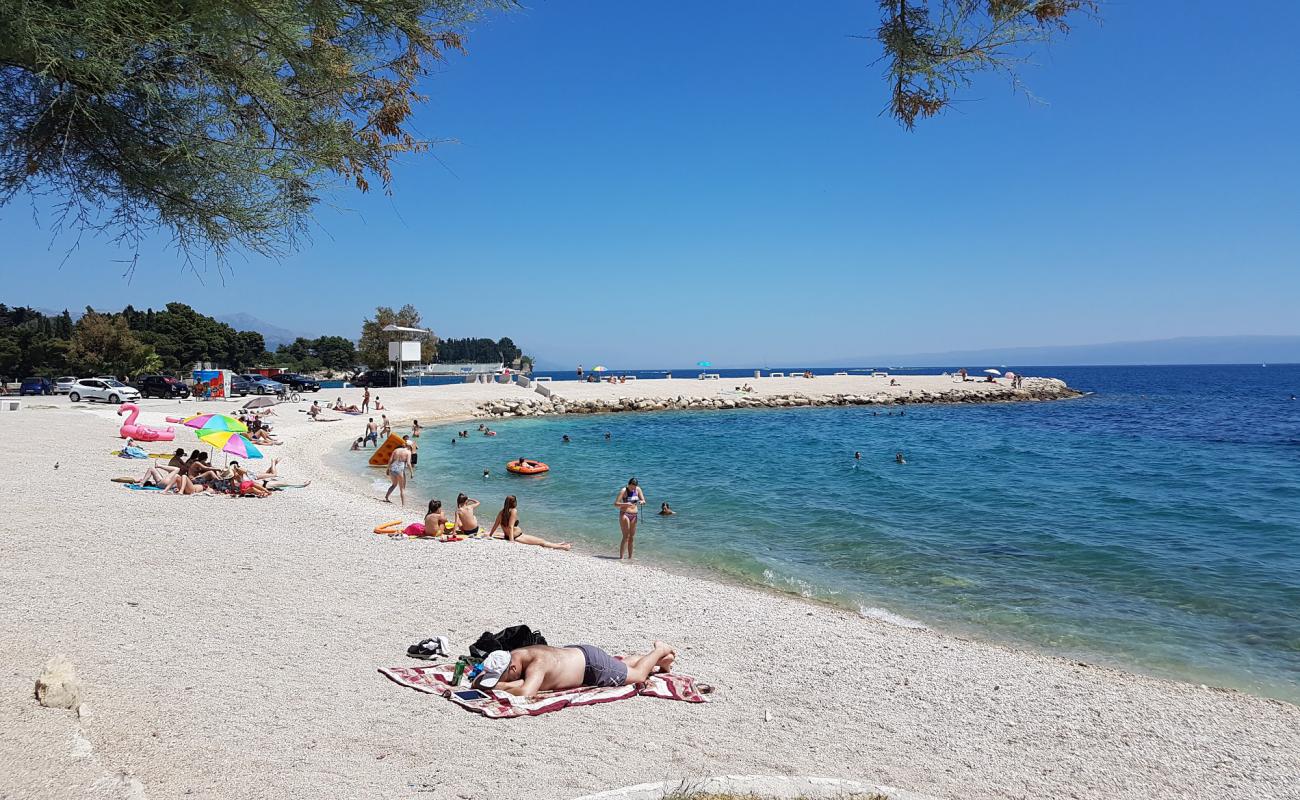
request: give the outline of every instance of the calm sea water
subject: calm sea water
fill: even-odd
[[[667,499],[679,516],[644,515],[637,539],[637,556],[818,598],[903,624],[922,624],[1146,671],[1300,701],[1300,400],[1300,366],[1033,368],[1027,374],[1053,375],[1094,394],[1080,400],[1037,404],[908,407],[904,416],[869,407],[584,416],[493,423],[500,435],[450,442],[458,426],[426,430],[414,490],[419,503],[436,496],[451,504],[462,489],[483,501],[482,517],[489,522],[507,492],[518,495],[525,530],[574,541],[586,552],[616,553],[619,535],[613,496],[630,475],[638,476],[654,508]],[[504,463],[522,454],[551,464],[548,476],[528,478],[505,474]]]

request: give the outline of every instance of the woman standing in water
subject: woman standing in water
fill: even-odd
[[[620,546],[619,557],[621,561],[626,551],[626,558],[632,560],[634,542],[639,516],[639,507],[647,502],[644,492],[640,489],[637,479],[634,477],[629,479],[627,485],[620,490],[614,503],[619,510],[619,522],[622,536]]]

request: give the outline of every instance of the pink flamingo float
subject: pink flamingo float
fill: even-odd
[[[170,441],[174,439],[175,432],[170,426],[164,430],[136,424],[139,413],[139,409],[137,405],[129,403],[122,403],[117,413],[119,416],[129,411],[130,415],[119,431],[121,438],[125,439],[130,438],[145,442],[162,441]]]

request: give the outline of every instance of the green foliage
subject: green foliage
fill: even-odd
[[[357,349],[361,362],[370,368],[381,369],[389,365],[388,356],[388,342],[399,340],[412,341],[417,339],[421,341],[421,355],[423,361],[433,361],[438,351],[435,335],[401,334],[384,333],[382,328],[391,324],[407,327],[422,328],[420,312],[408,303],[396,311],[389,307],[377,307],[375,316],[363,322]]]
[[[991,71],[1005,73],[1018,85],[1016,68],[1026,60],[1027,45],[1046,43],[1055,35],[1068,32],[1070,19],[1097,11],[1098,0],[881,0],[882,22],[876,33],[889,65],[886,74],[891,83],[890,114],[911,130],[917,119],[935,116],[950,105],[953,92],[970,84],[975,74]]]
[[[89,311],[74,326],[71,348],[68,353],[68,361],[79,368],[82,374],[97,375],[131,376],[160,368],[162,361],[152,347],[141,342],[132,332],[124,315],[107,315]]]
[[[38,375],[48,377],[76,373],[84,375],[102,373],[129,376],[161,371],[186,375],[196,361],[208,361],[232,369],[246,368],[270,361],[262,334],[250,331],[238,331],[181,303],[169,303],[163,311],[139,311],[129,306],[118,314],[100,314],[91,309],[74,325],[68,311],[53,317],[29,308],[10,308],[0,303],[0,375],[16,378]]]
[[[153,346],[162,360],[164,369],[171,372],[187,372],[198,361],[207,361],[234,369],[253,367],[265,359],[265,344],[261,333],[248,331],[240,332],[229,325],[199,313],[186,304],[172,302],[161,311],[148,310],[141,312],[128,305],[121,313],[131,330],[136,331],[142,341]]]
[[[323,336],[315,339],[298,338],[292,343],[280,346],[275,353],[275,361],[277,365],[298,372],[315,372],[323,370],[342,371],[351,369],[357,365],[358,357],[356,348],[350,340],[337,336]]]
[[[73,325],[68,311],[52,318],[29,308],[12,308],[0,303],[0,375],[15,379],[31,376],[56,376],[67,370],[67,356],[71,343]]]
[[[510,338],[505,337],[498,341],[486,338],[442,339],[438,343],[438,358],[443,363],[490,363],[500,361],[507,365],[514,365],[520,360],[523,354]]]
[[[373,179],[389,188],[392,158],[428,147],[413,136],[409,125],[418,79],[450,51],[463,52],[463,30],[490,8],[513,5],[512,0],[217,0],[189,3],[171,0],[0,0],[0,206],[22,192],[51,195],[60,202],[59,226],[108,231],[133,245],[148,229],[163,228],[186,253],[211,250],[219,255],[235,244],[261,254],[277,254],[296,245],[322,189],[345,181],[365,192]]]

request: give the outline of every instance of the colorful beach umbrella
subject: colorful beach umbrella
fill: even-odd
[[[222,414],[209,413],[194,415],[183,420],[184,425],[204,431],[216,431],[245,432],[249,429],[244,423],[235,418]]]
[[[696,366],[703,367],[710,367],[712,366],[711,362],[707,361],[698,361]]]
[[[995,375],[1001,375],[1001,372],[999,370],[990,368],[983,371],[988,374]]]
[[[240,433],[231,431],[207,431],[201,430],[196,433],[200,440],[228,454],[247,459],[259,459],[263,457],[261,451],[249,440]]]
[[[606,371],[606,367],[602,365],[597,365],[590,370],[593,372],[601,372]]]

